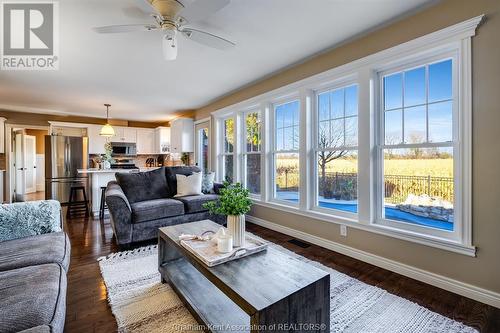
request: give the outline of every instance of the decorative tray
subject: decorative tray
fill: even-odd
[[[227,262],[238,259],[263,251],[267,249],[268,243],[255,237],[250,234],[246,233],[246,242],[244,247],[234,248],[232,252],[222,253],[217,251],[217,243],[212,240],[202,240],[196,239],[184,240],[180,240],[180,245],[193,254],[197,258],[203,262],[206,266],[211,267]]]

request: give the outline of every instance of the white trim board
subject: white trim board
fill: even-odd
[[[389,259],[341,244],[291,228],[249,215],[245,215],[247,221],[272,230],[297,238],[322,247],[362,261],[417,280],[431,285],[472,299],[495,307],[500,309],[500,293],[498,293],[450,278],[408,265]]]

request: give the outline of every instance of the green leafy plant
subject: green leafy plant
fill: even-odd
[[[105,154],[104,155],[102,158],[103,161],[107,161],[110,163],[114,163],[114,160],[112,156],[112,146],[111,142],[106,142],[104,145]]]
[[[250,211],[251,206],[252,202],[249,197],[249,191],[245,188],[239,183],[232,184],[228,182],[224,182],[224,187],[220,189],[220,195],[219,200],[205,203],[203,207],[209,210],[212,214],[231,215],[240,215],[245,214]]]

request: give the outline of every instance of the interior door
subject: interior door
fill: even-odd
[[[36,137],[29,135],[24,135],[24,151],[25,185],[25,193],[31,193],[36,192]]]
[[[196,164],[202,171],[206,173],[206,172],[210,171],[209,158],[209,134],[210,124],[207,120],[207,122],[201,123],[196,125],[195,130],[196,141],[195,148],[195,156]]]
[[[15,200],[18,201],[23,201],[26,190],[26,183],[25,160],[25,143],[24,134],[20,132],[15,134],[15,187],[15,193],[16,191]]]

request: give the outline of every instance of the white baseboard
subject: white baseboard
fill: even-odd
[[[500,294],[495,292],[472,285],[440,275],[408,265],[376,255],[319,237],[265,220],[252,216],[246,215],[247,221],[267,228],[308,242],[351,257],[420,281],[443,289],[475,300],[495,307],[500,309]]]

